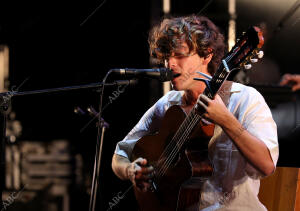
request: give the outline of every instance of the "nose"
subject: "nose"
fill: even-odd
[[[170,57],[167,62],[168,69],[169,68],[173,68],[177,66],[177,63],[176,58],[172,57]]]

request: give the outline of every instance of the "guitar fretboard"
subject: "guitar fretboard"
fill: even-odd
[[[180,126],[176,133],[168,145],[168,149],[164,151],[159,162],[159,168],[157,172],[156,178],[158,179],[164,175],[167,169],[176,157],[176,156],[182,148],[182,147],[186,142],[189,138],[192,131],[194,129],[201,119],[203,114],[197,108],[197,104],[196,104]],[[229,74],[223,66],[224,65],[220,65],[219,69],[214,75],[209,83],[209,87],[205,87],[204,94],[211,99],[213,98],[224,82]]]

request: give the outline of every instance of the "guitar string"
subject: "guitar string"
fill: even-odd
[[[172,153],[169,159],[166,160],[166,164],[162,170],[162,171],[159,176],[163,176],[166,172],[171,164],[172,161],[174,157],[178,154],[179,150],[184,143],[186,139],[190,133],[190,132],[193,128],[196,123],[198,122],[199,118],[199,116],[195,116],[193,120],[190,125],[191,125],[184,133],[180,138],[178,142],[179,148],[175,148]]]
[[[164,161],[163,159],[169,156],[166,156],[172,151],[173,145],[177,144],[176,143],[175,141],[180,137],[180,133],[182,133],[185,129],[186,128],[188,127],[188,123],[191,119],[192,117],[190,114],[188,115],[187,116],[183,122],[180,126],[176,133],[174,135],[172,139],[167,146],[161,155],[158,161],[158,164]]]
[[[164,161],[163,165],[159,165],[159,170],[157,176],[159,178],[164,175],[166,171],[169,167],[174,158],[175,158],[181,147],[184,143],[190,132],[191,128],[195,126],[196,121],[198,121],[197,117],[201,117],[196,115],[192,120],[192,124],[188,124],[187,128],[185,125],[186,121],[183,122],[183,127],[180,127],[176,134],[175,134],[173,138],[169,143],[166,148],[163,152],[158,161],[158,165],[159,164]],[[223,80],[225,74],[224,71],[221,71],[218,76],[219,77],[213,77],[212,81],[210,82],[215,82],[216,80],[214,79],[218,78],[218,80],[221,76]],[[235,54],[231,54],[229,57],[225,58],[226,62],[231,59],[234,55]],[[178,134],[181,133],[184,128],[186,128],[186,129],[182,135],[178,137]],[[166,155],[167,159],[162,159],[166,156],[161,156],[167,154],[171,155],[167,157]],[[185,119],[189,119],[190,115],[187,115],[189,116]],[[177,147],[173,147],[172,145],[173,145],[177,146]],[[178,146],[178,142],[179,144],[179,148]]]
[[[159,171],[158,177],[161,178],[159,177],[163,176],[173,160],[179,151],[181,147],[184,143],[186,139],[195,125],[194,125],[197,121],[201,119],[202,117],[198,115],[188,126],[189,127],[180,127],[178,131],[182,132],[181,131],[181,129],[187,128],[185,129],[187,130],[179,137],[181,137],[178,141],[178,137],[175,135],[168,145],[169,146],[171,146],[175,143],[177,147],[175,148],[169,153],[172,156],[168,156],[164,163],[161,167]],[[221,71],[218,77],[214,77],[213,79],[215,79],[215,78],[224,80],[225,76],[225,72],[223,71]],[[229,60],[235,55],[231,55],[230,57],[225,58],[225,60]],[[171,147],[167,147],[168,150],[164,151],[165,154],[169,149]],[[183,126],[185,126],[186,121],[184,121],[183,124]],[[216,80],[212,80],[211,82],[215,81]],[[189,119],[189,116],[186,118]]]
[[[185,141],[185,140],[189,134],[192,126],[193,127],[194,127],[196,122],[192,120],[192,124],[188,124],[188,126],[186,127],[180,127],[178,131],[181,132],[182,132],[181,128],[182,129],[186,128],[186,130],[182,135],[178,137],[175,135],[174,138],[170,141],[171,142],[167,145],[170,146],[174,145],[174,141],[177,146],[177,148],[173,148],[169,154],[171,155],[165,157],[167,157],[167,158],[161,166],[158,172],[158,177],[162,176],[170,165],[172,161],[176,156],[179,151],[179,150]],[[170,149],[168,146],[166,152],[163,153],[166,154]],[[196,115],[196,121],[198,121],[198,117],[200,118],[199,114],[197,117]],[[192,110],[191,114],[194,114],[195,112],[196,111]],[[185,126],[186,121],[184,121],[182,125]],[[214,82],[216,80],[213,80],[210,82]],[[188,120],[189,118],[190,114],[187,118]],[[222,74],[222,72],[218,74]],[[179,142],[179,146],[178,148],[178,144]],[[162,161],[161,159],[160,162]],[[217,76],[216,78],[218,78]]]
[[[173,159],[174,159],[176,155],[177,157],[178,152],[178,148],[174,148],[172,152],[170,157],[166,160],[165,164],[161,171],[159,175],[159,178],[163,176],[166,172],[171,164]],[[187,130],[179,140],[178,144],[179,146],[179,148],[184,144],[185,140],[188,136],[189,131]],[[195,117],[195,121],[194,119],[193,124],[197,122],[197,117]]]
[[[193,128],[195,124],[198,120],[197,116],[195,115],[187,128],[182,135],[178,138],[177,143],[176,142],[177,147],[174,147],[171,152],[169,157],[166,159],[164,164],[161,168],[161,170],[158,175],[159,177],[163,176],[173,160],[177,155],[179,151],[179,150],[184,143],[186,139],[190,133],[190,132]]]
[[[174,141],[176,141],[176,145],[177,147],[172,150],[169,157],[168,155],[167,158],[164,163],[160,168],[159,172],[158,173],[158,177],[159,177],[163,176],[173,160],[177,155],[181,147],[184,143],[186,139],[195,125],[195,123],[197,123],[201,117],[202,116],[197,115],[196,113],[196,116],[194,108],[190,114],[192,115],[195,115],[192,120],[188,126],[186,127],[182,127],[178,130],[181,132],[181,129],[187,128],[186,129],[182,135],[178,137],[174,136],[174,139],[172,140],[170,145],[174,143]],[[185,126],[185,122],[184,121],[183,126]],[[187,119],[189,119],[188,117]]]
[[[167,156],[167,159],[163,161],[165,162],[164,163],[160,168],[158,176],[158,179],[162,176],[164,175],[174,158],[177,154],[184,143],[186,139],[195,125],[194,124],[199,121],[202,117],[202,116],[197,115],[192,118],[192,121],[184,121],[177,132],[173,138],[167,146],[165,151],[161,154],[166,154],[174,144],[178,147],[173,148],[169,154],[171,154],[171,157]],[[227,74],[223,71],[224,69],[224,67],[217,77],[213,77],[211,81],[212,82],[217,82],[217,78],[219,80],[223,80],[223,82],[226,75]],[[227,62],[232,59],[235,55],[236,54],[231,54],[229,57],[225,58],[226,63]],[[182,133],[182,131],[185,127],[186,129],[182,135],[181,135],[179,141],[178,138],[178,132]],[[188,117],[184,120],[189,120],[190,115],[188,115]],[[188,126],[186,128],[186,122],[189,122]],[[226,65],[231,66],[229,62],[228,64]],[[161,159],[158,161],[160,162],[163,160]],[[220,85],[219,88],[221,87]]]
[[[186,129],[186,130],[181,136],[181,137],[178,142],[178,137],[174,136],[174,140],[171,140],[169,146],[171,145],[176,141],[177,148],[175,148],[171,151],[170,156],[167,157],[167,161],[166,159],[165,162],[161,167],[158,174],[158,177],[160,177],[164,175],[167,169],[170,165],[173,159],[177,154],[179,151],[179,150],[184,143],[187,137],[190,134],[191,128],[192,130],[195,125],[194,124],[202,117],[198,115],[196,115],[194,119],[191,123]],[[219,75],[220,77],[221,75],[222,79],[225,74],[221,72]],[[194,114],[195,114],[194,108],[191,113]],[[178,130],[181,132],[181,130],[179,130],[186,127],[183,127]],[[185,125],[185,122],[182,124]],[[187,119],[189,119],[188,116]]]
[[[177,154],[179,150],[176,150],[176,148],[173,148],[170,153],[170,148],[172,147],[168,147],[174,145],[176,146],[180,149],[183,143],[181,143],[177,140],[183,140],[190,134],[184,135],[187,133],[189,133],[189,131],[187,131],[178,138],[178,137],[176,133],[173,139],[172,139],[166,148],[166,149],[163,153],[163,154],[167,154],[167,153],[171,155],[172,156],[166,156],[167,158],[163,164],[164,165],[161,165],[159,170],[158,172],[158,176],[160,176],[163,170],[169,167],[170,163]],[[184,121],[182,125],[184,126],[182,127],[180,127],[178,131],[181,133],[183,131],[180,129],[185,129],[183,128],[189,129],[189,128],[194,126],[193,124],[190,126],[186,127],[186,121]],[[218,74],[220,75],[219,76],[212,79],[218,78],[221,76],[223,76],[222,72]],[[162,161],[162,159],[160,159],[159,162],[160,164]],[[190,119],[189,117],[190,115],[186,118],[189,119]],[[212,82],[216,81],[214,80],[210,81]],[[179,143],[179,148],[178,145],[178,141]],[[175,141],[175,145],[174,143]],[[193,115],[193,112],[192,113]]]
[[[174,141],[172,139],[169,145],[173,144],[173,142],[176,141],[177,148],[174,148],[169,154],[172,156],[167,156],[167,158],[165,161],[164,166],[163,164],[159,172],[158,176],[162,176],[170,165],[174,157],[176,156],[180,149],[183,144],[184,144],[185,140],[188,136],[195,125],[194,124],[202,117],[198,115],[196,115],[194,119],[192,119],[196,121],[192,121],[191,124],[189,124],[185,132],[181,135],[179,141],[178,138],[174,136]],[[213,79],[222,77],[223,80],[225,75],[224,71],[220,71],[218,76],[213,78],[211,82],[216,82]],[[191,113],[193,114],[195,113],[194,108]],[[181,133],[181,128],[185,128],[186,127],[181,127],[179,130]],[[182,124],[185,125],[185,122]],[[178,144],[179,142],[179,146],[178,148]],[[224,59],[227,60],[228,58]],[[189,119],[188,117],[187,119]]]
[[[186,139],[195,125],[194,125],[198,120],[202,118],[201,116],[197,115],[194,116],[191,123],[186,127],[186,122],[190,122],[188,121],[184,121],[177,132],[167,146],[160,157],[158,163],[164,162],[162,166],[160,166],[157,177],[159,178],[164,175],[174,158],[175,158],[181,147],[184,143]],[[224,71],[220,71],[218,77],[213,77],[211,81],[212,82],[216,82],[217,79],[221,79],[224,80],[225,76],[225,75]],[[232,59],[235,55],[236,54],[232,54],[224,59],[227,62]],[[180,138],[177,137],[179,133],[182,133],[183,128],[187,128],[181,136],[179,136]],[[167,156],[167,159],[163,159],[163,154],[169,154],[172,156]],[[188,116],[185,120],[189,119],[190,115],[188,115]],[[172,145],[173,145],[177,146],[172,149]],[[166,153],[170,151],[170,147],[172,152],[168,153]],[[229,63],[226,65],[231,66]],[[178,148],[178,143],[179,143],[179,147]],[[219,88],[221,87],[220,85]]]
[[[161,157],[162,157],[159,161],[159,163],[162,163],[162,165],[159,165],[158,176],[159,176],[166,163],[166,159],[164,158],[169,158],[171,153],[175,147],[172,146],[177,144],[177,141],[180,137],[180,133],[184,132],[184,129],[188,127],[187,121],[188,122],[189,122],[191,118],[191,114],[189,114],[186,118],[182,124],[179,128],[175,135],[173,137],[169,144],[167,145],[167,149],[163,152]]]
[[[169,143],[166,148],[163,152],[158,161],[158,165],[160,169],[157,171],[159,172],[161,171],[161,167],[165,164],[164,163],[162,164],[160,163],[167,161],[163,158],[168,158],[170,153],[172,150],[174,145],[176,145],[176,140],[180,137],[180,133],[181,133],[185,130],[183,129],[188,127],[188,123],[192,117],[191,117],[190,113],[183,122],[182,124],[177,131],[170,142]]]

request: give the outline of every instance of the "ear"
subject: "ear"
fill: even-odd
[[[211,60],[213,56],[213,53],[211,53],[209,54],[205,57],[203,61],[203,65],[208,65]]]

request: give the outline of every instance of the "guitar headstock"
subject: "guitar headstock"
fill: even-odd
[[[196,78],[193,80],[200,80],[206,83],[206,88],[204,92],[205,95],[212,99],[228,76],[231,72],[237,68],[240,69],[242,68],[249,69],[251,68],[251,64],[248,63],[253,63],[258,61],[258,58],[262,58],[263,52],[259,50],[263,45],[264,41],[262,32],[259,27],[252,26],[243,34],[235,45],[231,50],[222,60],[222,62],[217,71],[209,81],[201,78]]]
[[[231,70],[235,68],[241,68],[250,69],[251,67],[251,63],[255,63],[259,59],[263,57],[263,51],[258,50],[263,46],[264,42],[263,34],[260,28],[256,27],[257,26],[252,26],[240,37],[235,45],[231,50],[226,56],[224,59],[225,59],[230,70]]]

